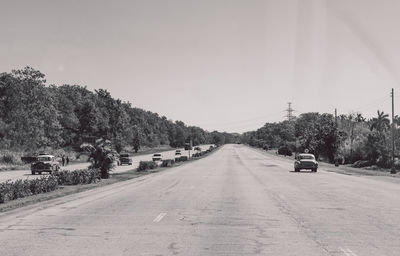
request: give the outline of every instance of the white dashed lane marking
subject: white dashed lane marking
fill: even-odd
[[[155,222],[159,222],[168,214],[166,213],[161,213],[152,221]]]
[[[345,256],[357,256],[357,254],[356,254],[348,248],[344,248],[340,247],[339,250],[343,252]]]

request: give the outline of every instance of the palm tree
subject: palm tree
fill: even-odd
[[[354,131],[355,126],[357,123],[361,123],[365,121],[365,119],[362,115],[361,113],[357,113],[355,116],[353,115],[349,115],[349,119],[351,122],[350,140],[350,156],[352,159],[353,151],[353,143],[355,138]],[[353,123],[353,119],[354,117],[354,122]]]
[[[366,120],[362,115],[361,113],[357,113],[355,117],[355,121],[359,123],[364,122]]]
[[[400,116],[396,115],[395,114],[394,121],[394,122],[396,126],[396,129],[399,125],[400,127]]]
[[[372,118],[370,127],[371,131],[376,130],[380,133],[381,133],[385,131],[390,128],[390,124],[389,115],[384,113],[383,111],[379,111],[379,109],[377,112],[378,116],[373,118]]]
[[[87,144],[80,145],[82,149],[90,154],[89,159],[92,163],[89,168],[94,169],[99,169],[101,173],[101,178],[105,179],[109,178],[109,172],[115,167],[114,163],[116,159],[117,153],[112,147],[111,141],[104,139],[99,139],[95,141],[95,145]]]

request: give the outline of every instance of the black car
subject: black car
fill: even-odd
[[[316,157],[312,154],[305,153],[303,154],[299,154],[296,158],[295,162],[294,163],[294,170],[295,172],[299,172],[302,169],[308,169],[312,171],[313,172],[317,172],[318,167],[318,163],[315,158]]]
[[[128,153],[121,153],[119,156],[119,165],[127,164],[128,165],[132,165],[132,159]]]

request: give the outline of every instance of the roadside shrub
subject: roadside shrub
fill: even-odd
[[[288,156],[292,156],[292,151],[293,150],[289,149],[289,147],[285,146],[281,146],[278,150],[278,154]]]
[[[72,171],[65,170],[56,172],[53,174],[57,179],[59,185],[70,185],[87,184],[96,183],[99,179],[100,181],[100,171],[97,169],[80,169]]]
[[[179,161],[183,162],[188,160],[188,156],[181,156],[180,158],[179,156]]]
[[[157,167],[158,167],[157,163],[152,161],[140,161],[139,164],[139,166],[137,170],[140,171],[144,171],[149,169],[153,169]]]
[[[51,175],[49,176],[43,177],[31,180],[17,180],[13,182],[12,181],[8,181],[0,183],[0,203],[3,203],[20,198],[41,193],[49,192],[57,189],[58,185],[57,179]]]
[[[268,144],[264,144],[262,148],[264,148],[262,149],[268,151],[270,147],[269,146]]]
[[[164,167],[170,167],[174,165],[175,164],[175,160],[171,159],[165,159],[164,161],[163,159],[161,166]]]
[[[2,152],[0,159],[0,163],[1,162],[5,164],[16,165],[22,165],[23,163],[20,157],[17,153],[8,151],[4,151],[6,152]]]
[[[352,167],[359,168],[370,166],[372,164],[371,161],[367,160],[359,160],[357,161],[351,165]]]

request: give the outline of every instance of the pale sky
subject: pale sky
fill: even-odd
[[[396,111],[400,114],[400,47],[400,1],[396,0],[187,0],[74,1],[40,0],[31,1],[0,0],[0,73],[30,66],[46,74],[48,84],[74,84],[85,85],[91,90],[102,88],[110,91],[113,97],[131,102],[133,106],[156,112],[170,119],[183,121],[189,125],[196,125],[210,131],[242,132],[257,129],[267,122],[280,121],[284,119],[287,102],[291,102],[296,115],[305,112],[333,112],[336,107],[339,114],[359,111],[368,117],[375,115],[377,109],[390,112],[390,89],[395,87],[397,100]]]

